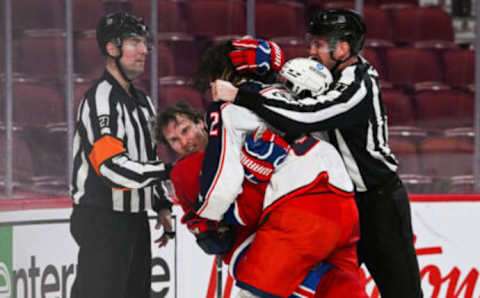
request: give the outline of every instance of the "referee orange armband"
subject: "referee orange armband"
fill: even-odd
[[[122,141],[109,135],[105,135],[95,142],[91,151],[89,155],[89,159],[91,164],[98,175],[99,175],[99,169],[101,165],[105,161],[110,158],[126,151],[123,145]]]

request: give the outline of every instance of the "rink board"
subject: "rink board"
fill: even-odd
[[[69,233],[69,224],[70,208],[41,209],[29,210],[27,204],[20,210],[0,211],[0,298],[60,297],[68,298],[76,269],[77,246]],[[480,240],[479,236],[480,222],[480,196],[435,196],[412,196],[412,218],[416,241],[415,245],[419,260],[425,297],[465,298],[480,297],[480,283],[479,279],[480,263]],[[152,244],[153,265],[152,298],[163,297],[171,298],[212,297],[216,293],[211,289],[214,284],[212,277],[214,258],[206,255],[196,246],[194,238],[184,227],[179,224],[180,210],[175,208],[177,231],[177,237],[165,248],[157,248]],[[372,280],[365,285],[370,297],[379,297]],[[157,238],[162,234],[154,229],[155,218],[151,215],[152,240]],[[224,297],[235,297],[236,288],[226,287]],[[223,283],[227,280],[226,268],[224,268]]]

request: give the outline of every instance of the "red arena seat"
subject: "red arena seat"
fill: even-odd
[[[475,193],[475,180],[473,175],[459,175],[451,177],[450,178],[450,187],[448,191],[449,193],[462,194],[470,194]]]
[[[415,48],[400,48],[391,48],[386,51],[386,56],[387,76],[388,80],[394,84],[405,86],[412,86],[416,83],[429,81],[442,82],[443,78],[442,73],[442,68],[440,62],[435,54],[429,51]]]
[[[393,41],[398,44],[412,44],[415,42],[423,40],[436,40],[453,41],[454,39],[453,25],[451,16],[440,7],[410,7],[408,8],[392,10],[392,31],[394,32]]]
[[[74,49],[75,47],[74,56],[74,72],[79,73],[85,76],[92,77],[99,77],[103,72],[105,65],[106,58],[101,52],[97,44],[96,35],[96,30],[90,30],[88,31],[83,31],[74,41]]]
[[[105,13],[105,8],[102,1],[94,0],[75,0],[77,1],[72,1],[73,5],[74,27],[74,31],[95,30],[97,23],[100,19]]]
[[[31,182],[31,178],[35,175],[33,156],[29,146],[26,139],[21,135],[21,131],[19,131],[15,128],[12,135],[13,157],[13,182],[15,187],[19,184],[27,183]],[[5,132],[4,128],[0,128],[0,185],[4,181],[6,165],[6,139]]]
[[[187,32],[187,1],[183,0],[157,0],[158,10],[157,23],[158,32]],[[131,1],[132,7],[132,12],[137,15],[143,17],[147,25],[150,26],[151,14],[151,9],[150,5],[151,1],[141,1],[137,0],[135,1]]]
[[[278,44],[284,52],[286,61],[298,57],[308,57],[309,53],[304,38],[296,37],[278,37],[276,38],[272,38],[271,40]]]
[[[53,77],[62,78],[66,70],[66,42],[65,33],[60,30],[28,30],[23,33],[18,42],[19,44],[18,51],[14,53],[14,71],[26,74],[29,76],[46,77]]]
[[[384,65],[382,62],[380,57],[375,48],[369,47],[364,47],[362,50],[361,54],[377,71],[378,72],[381,79],[383,78],[385,74]]]
[[[423,166],[423,172],[426,174],[442,178],[444,178],[461,175],[469,175],[473,174],[473,157],[474,147],[472,138],[461,137],[433,136],[426,139],[420,143],[419,150]]]
[[[376,0],[376,3],[380,8],[385,9],[396,9],[403,8],[418,7],[419,5],[419,0]]]
[[[391,21],[389,16],[386,10],[381,9],[377,7],[366,6],[363,10],[363,14],[364,18],[367,28],[366,38],[371,39],[386,40],[384,41],[393,42],[393,34]]]
[[[86,92],[93,86],[94,80],[95,78],[81,77],[77,76],[74,80],[73,88],[74,94],[74,115],[75,119],[76,119],[80,102],[82,101]]]
[[[158,98],[159,102],[158,106],[160,108],[170,104],[175,103],[181,100],[184,100],[188,102],[193,106],[202,110],[204,110],[204,103],[203,98],[200,92],[189,85],[188,79],[184,77],[164,77],[159,79],[159,96]]]
[[[193,0],[188,2],[189,9],[188,10],[189,15],[188,32],[195,35],[202,36],[229,35],[244,35],[246,32],[246,7],[244,2],[240,0],[227,0],[223,1],[209,0]]]
[[[157,49],[158,57],[157,55],[158,61],[157,60],[158,70],[158,77],[166,76],[170,76],[175,74],[174,59],[174,53],[172,53],[172,49],[163,43],[159,43]],[[144,75],[140,78],[143,79],[149,80],[150,76],[151,68],[151,61],[149,56],[145,65],[145,70]]]
[[[420,160],[418,155],[417,142],[417,138],[408,136],[396,135],[389,135],[389,144],[392,151],[399,162],[399,166],[398,170],[399,174],[404,174],[419,175],[421,172],[421,167]]]
[[[348,0],[347,1],[343,0],[328,0],[323,2],[323,9],[337,9],[342,8],[349,9],[353,9],[355,8],[355,4],[354,1]]]
[[[197,45],[193,36],[183,33],[159,33],[158,38],[159,46],[165,47],[169,49],[172,55],[173,61],[173,65],[172,74],[179,76],[189,76],[193,74],[197,69],[198,61],[199,57],[197,49]],[[160,68],[164,65],[159,65]]]
[[[457,49],[455,50],[449,50],[444,52],[442,57],[445,70],[445,83],[455,86],[465,86],[474,84],[475,64],[475,53],[473,50]]]
[[[283,36],[293,36],[304,37],[306,25],[305,6],[301,3],[293,1],[280,1],[276,2],[258,2],[255,6],[255,28],[256,36],[264,38],[267,38]]]
[[[427,90],[414,93],[417,111],[417,125],[425,129],[432,130],[439,130],[459,127],[472,126],[473,122],[474,100],[473,95],[469,92],[458,90]]]
[[[412,101],[411,97],[407,94],[401,89],[393,88],[382,88],[382,99],[385,106],[386,112],[388,116],[388,125],[391,126],[415,126],[415,116],[413,108]]]
[[[32,126],[36,127],[41,126],[45,126],[49,124],[65,121],[65,112],[64,97],[56,84],[48,82],[42,82],[38,80],[22,77],[24,78],[15,78],[13,82],[13,122],[18,125],[23,126]]]
[[[46,29],[50,29],[54,28],[58,29],[65,28],[65,2],[60,0],[44,0],[40,1],[24,0],[16,0],[12,2],[12,15],[13,29],[15,30]]]

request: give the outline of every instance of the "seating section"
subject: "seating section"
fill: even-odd
[[[474,110],[475,52],[455,42],[452,18],[442,7],[420,5],[419,0],[365,0],[363,13],[368,30],[362,56],[379,72],[383,103],[388,115],[390,147],[399,161],[399,172],[409,191],[420,193],[439,192],[462,193],[473,191],[473,120]],[[66,145],[65,106],[66,38],[65,0],[13,0],[12,4],[13,14],[13,79],[14,169],[14,183],[32,183],[37,186],[46,185],[60,185],[66,189]],[[158,60],[158,109],[182,99],[203,110],[211,97],[208,90],[203,94],[191,86],[191,79],[198,66],[199,59],[207,46],[233,38],[239,38],[247,33],[247,2],[243,0],[157,0]],[[75,117],[83,95],[103,72],[105,58],[98,50],[95,33],[96,22],[105,12],[127,11],[143,17],[147,25],[151,25],[151,0],[73,0],[74,102]],[[308,19],[317,9],[336,8],[355,8],[355,0],[256,0],[255,5],[255,36],[272,39],[283,49],[287,60],[296,57],[307,57],[309,53],[305,38]],[[150,93],[151,65],[148,59],[145,74],[135,81],[136,86]],[[0,177],[4,176],[5,152],[5,140],[0,124]],[[170,149],[162,145],[157,149],[161,159],[172,163],[177,157]],[[0,47],[0,73],[4,74],[4,47]],[[0,111],[4,111],[5,101],[1,95]],[[0,16],[4,16],[4,5],[0,5]],[[0,36],[5,25],[0,21]],[[0,113],[0,122],[4,122],[4,113]],[[2,79],[1,94],[4,88]]]

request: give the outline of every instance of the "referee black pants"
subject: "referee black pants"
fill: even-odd
[[[365,263],[379,290],[382,298],[418,298],[423,297],[420,279],[419,267],[413,241],[410,204],[406,190],[396,174],[388,183],[378,189],[357,193],[355,197],[359,211],[361,236],[358,245],[358,255],[360,263]]]
[[[70,230],[79,247],[77,271],[71,294],[71,298],[150,298],[151,286],[151,254],[150,231],[146,212],[131,214],[96,208],[80,207],[76,206],[72,212]]]

